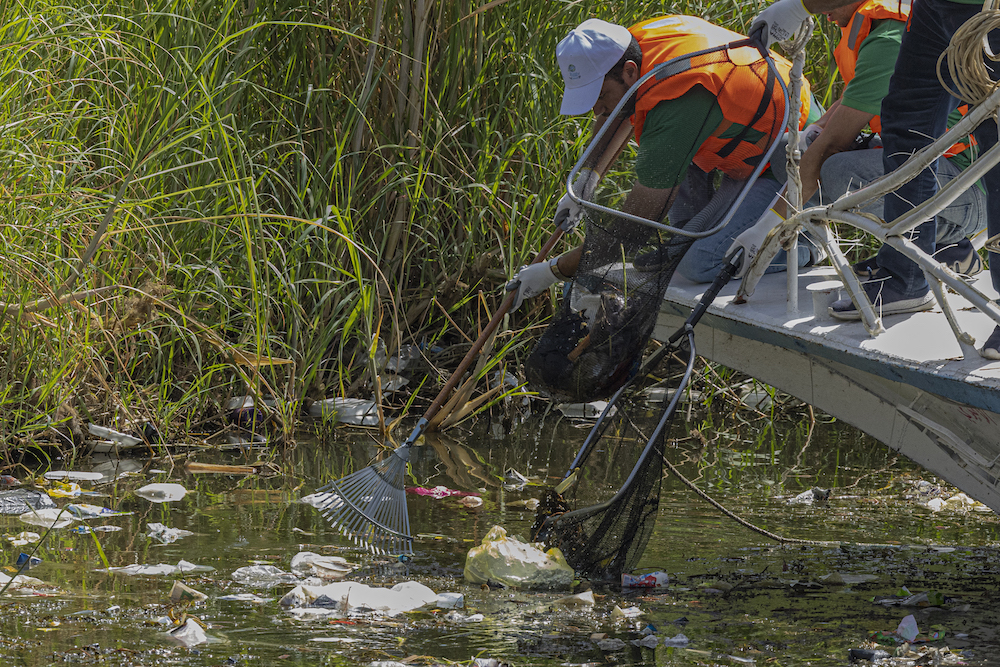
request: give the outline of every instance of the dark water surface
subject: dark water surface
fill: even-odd
[[[817,422],[809,438],[808,412],[797,410],[792,421],[769,422],[744,411],[685,427],[701,430],[674,443],[666,454],[684,475],[744,519],[785,537],[843,542],[841,546],[780,545],[728,519],[672,477],[664,481],[658,521],[642,566],[670,573],[670,585],[651,594],[594,584],[595,606],[569,609],[552,603],[570,592],[492,590],[463,582],[464,556],[496,524],[512,535],[526,536],[534,517],[522,504],[562,477],[590,426],[549,413],[512,427],[495,424],[432,438],[414,452],[411,484],[481,492],[485,504],[469,510],[455,500],[409,496],[411,526],[420,537],[411,563],[365,555],[326,526],[316,509],[297,500],[352,466],[363,467],[377,449],[374,433],[342,427],[320,439],[306,435],[278,466],[287,472],[271,477],[186,474],[182,459],[139,462],[146,470],[112,485],[81,484],[109,495],[75,500],[134,513],[87,523],[122,527],[121,531],[82,535],[54,529],[36,553],[44,562],[29,572],[47,585],[34,593],[0,597],[0,662],[11,665],[86,664],[137,665],[325,665],[407,660],[408,664],[448,664],[489,657],[514,665],[634,664],[639,665],[848,665],[848,649],[864,646],[875,632],[892,632],[904,617],[913,613],[921,633],[942,633],[930,646],[948,647],[967,664],[1000,664],[1000,524],[993,513],[928,510],[918,504],[918,482],[924,480],[924,500],[939,486],[931,476],[874,441],[841,424]],[[298,551],[342,555],[361,566],[349,579],[380,586],[415,580],[438,592],[464,593],[463,617],[482,613],[482,621],[468,621],[446,611],[408,613],[394,617],[299,620],[276,603],[293,585],[247,586],[232,580],[233,570],[258,562],[287,570]],[[102,552],[111,566],[188,562],[213,567],[213,572],[175,576],[112,575],[102,570]],[[629,466],[601,451],[586,472],[596,495],[611,493],[623,482]],[[184,648],[166,637],[167,617],[186,614],[200,618],[214,642]],[[133,495],[130,490],[154,481],[175,481],[192,491],[180,502],[156,505]],[[872,598],[895,595],[903,585],[912,593],[943,594],[943,605],[905,607],[876,604]],[[171,605],[168,592],[176,579],[208,595],[208,601],[184,608]],[[196,461],[240,464],[254,461],[261,453],[188,452]],[[145,535],[151,521],[195,532],[163,546]],[[810,505],[788,503],[791,498],[814,487],[833,489],[829,502]],[[592,637],[596,632],[625,641],[625,648],[604,653]],[[504,473],[512,468],[533,482],[522,490],[504,487]],[[9,535],[36,529],[5,515],[1,530]],[[268,602],[220,602],[219,596],[254,592]],[[633,645],[646,627],[661,640],[654,650]],[[12,566],[23,550],[3,541],[2,564]],[[638,618],[616,619],[614,607],[641,609]],[[686,647],[666,647],[663,638],[686,635]]]

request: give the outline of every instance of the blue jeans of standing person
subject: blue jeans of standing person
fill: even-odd
[[[718,274],[725,262],[727,252],[738,235],[755,224],[760,217],[766,212],[782,185],[776,179],[761,176],[751,187],[746,197],[726,226],[714,234],[695,241],[680,262],[676,270],[691,282],[702,283],[711,282]],[[668,220],[673,221],[689,220],[694,213],[704,208],[711,197],[712,190],[700,183],[694,183],[701,177],[690,169],[677,198],[669,211]],[[787,263],[785,250],[781,250],[766,270],[767,273],[785,271]],[[811,259],[810,249],[800,238],[798,249],[799,266],[805,266]],[[712,227],[720,221],[728,208],[724,207],[719,216],[710,223]]]
[[[881,110],[884,167],[886,174],[902,165],[911,154],[927,145],[944,132],[948,115],[959,103],[941,85],[937,77],[937,61],[957,29],[971,17],[979,13],[982,6],[978,4],[963,4],[942,0],[920,0],[913,4],[909,27],[904,34],[899,54]],[[888,245],[882,245],[877,260],[879,267],[888,272],[894,288],[905,298],[919,297],[929,290],[924,274],[916,264]],[[884,219],[891,221],[931,197],[938,189],[934,164],[894,192],[885,196]],[[989,235],[1000,233],[1000,169],[993,169],[982,179],[987,191]],[[910,237],[918,247],[929,254],[935,251],[936,221],[931,218],[914,229]],[[997,143],[997,123],[987,120],[974,132],[982,152]],[[1000,261],[990,261],[990,270],[994,288],[1000,288]],[[994,53],[1000,46],[1000,40],[991,36]],[[941,72],[950,86],[951,80],[946,67]]]

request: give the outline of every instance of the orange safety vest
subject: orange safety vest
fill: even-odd
[[[758,50],[748,45],[734,49],[726,49],[678,62],[675,71],[650,79],[638,90],[633,123],[636,140],[640,141],[646,115],[660,102],[679,98],[696,85],[701,85],[717,98],[725,120],[699,148],[693,161],[703,171],[719,169],[734,179],[748,178],[752,173],[757,160],[767,149],[773,139],[785,130],[780,125],[785,108],[780,86]],[[643,54],[640,77],[657,65],[712,47],[720,46],[746,38],[696,17],[671,15],[640,22],[629,29],[640,45]],[[743,137],[746,132],[734,138],[721,137],[734,123],[763,133],[763,139],[753,142]],[[811,98],[808,82],[802,81],[800,128],[805,126]],[[787,85],[792,64],[772,53],[778,72]]]
[[[892,19],[905,23],[908,18],[911,4],[909,0],[867,0],[856,10],[847,27],[842,28],[842,37],[834,51],[834,57],[845,86],[853,79],[860,49],[864,41],[870,34],[874,21]],[[876,114],[869,123],[873,132],[881,132],[880,117]]]
[[[942,154],[947,158],[955,157],[970,148],[979,145],[974,136],[968,134],[965,141],[961,141],[954,144]],[[961,104],[956,110],[962,118],[969,112],[970,108],[968,104]]]

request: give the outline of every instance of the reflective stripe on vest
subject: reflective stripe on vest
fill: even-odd
[[[695,17],[677,15],[655,18],[639,23],[629,29],[640,45],[643,55],[640,75],[644,75],[657,65],[678,58],[667,74],[661,73],[644,84],[638,92],[633,123],[636,139],[640,141],[646,115],[661,101],[677,99],[699,84],[716,97],[725,121],[699,147],[694,159],[695,165],[706,172],[717,168],[733,178],[747,178],[753,171],[756,161],[766,150],[776,135],[784,131],[780,124],[784,105],[780,86],[757,49],[749,46],[723,50],[689,58],[683,56],[744,39],[743,36]],[[755,142],[746,139],[747,130],[734,139],[721,136],[735,124],[761,132],[765,137]],[[809,108],[810,93],[808,82],[802,81],[800,128],[804,127]],[[777,69],[787,86],[791,64],[776,54],[772,54]]]
[[[870,33],[875,20],[895,20],[906,23],[910,10],[910,0],[869,0],[858,7],[846,28],[842,28],[842,37],[834,51],[834,57],[845,86],[854,78],[858,56],[862,45]],[[880,116],[876,115],[871,120],[869,124],[874,132],[881,132]]]
[[[973,135],[967,135],[967,141],[961,141],[954,144],[942,154],[944,157],[949,158],[954,157],[973,147],[979,145]],[[956,110],[962,118],[968,113],[970,108],[968,104],[961,104]]]

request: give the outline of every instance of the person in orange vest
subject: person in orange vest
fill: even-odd
[[[632,132],[638,145],[635,167],[636,179],[621,209],[648,219],[683,225],[704,207],[715,192],[713,180],[718,172],[731,182],[744,183],[775,138],[782,133],[783,95],[760,52],[750,45],[719,52],[712,57],[693,57],[685,68],[664,79],[647,80],[628,103],[626,120],[608,118],[633,84],[656,65],[712,47],[743,40],[743,36],[696,17],[675,15],[647,19],[629,28],[592,18],[572,30],[557,46],[556,55],[565,85],[560,112],[566,116],[594,111],[595,131],[606,122],[620,123],[606,133],[610,138],[576,179],[587,198],[601,175],[594,172],[595,165],[609,162],[622,150]],[[677,268],[688,280],[710,282],[719,272],[734,238],[755,222],[774,199],[781,185],[772,176],[759,177],[727,225],[716,233],[695,241]],[[517,291],[515,309],[527,297],[538,295],[557,281],[574,275],[582,252],[579,247],[549,261],[521,268],[506,288]],[[558,206],[555,221],[568,229],[582,217],[582,208],[565,195]],[[637,270],[657,271],[666,259],[657,251],[633,258]],[[811,94],[806,84],[800,100],[802,122],[810,121]],[[788,61],[772,53],[781,76],[787,83],[791,66]],[[813,260],[809,245],[802,246],[798,260],[801,267]],[[773,269],[781,270],[787,261],[779,257]]]
[[[896,169],[911,155],[929,144],[945,130],[948,114],[960,104],[937,79],[937,65],[953,36],[966,22],[980,14],[984,4],[978,0],[919,0],[913,6],[887,93],[881,108],[884,169],[887,173]],[[884,315],[921,309],[934,300],[926,279],[918,265],[887,244],[882,245],[877,258],[878,270],[873,278],[863,285],[869,300]],[[794,34],[811,14],[825,12],[850,4],[849,0],[777,0],[759,14],[752,23],[751,32],[762,28],[768,46]],[[894,220],[933,196],[938,189],[935,164],[885,197],[884,210],[886,219]],[[988,232],[991,237],[1000,234],[1000,169],[993,168],[982,179],[987,195]],[[934,254],[936,245],[936,218],[930,218],[909,233],[910,240],[925,253]],[[998,143],[997,123],[986,121],[972,133],[984,153]],[[982,357],[1000,361],[1000,328],[999,324],[979,349]],[[856,307],[849,298],[834,303],[829,309],[842,319],[861,319]],[[995,256],[989,264],[990,277],[995,290],[1000,291],[1000,263]],[[1000,34],[995,29],[987,38],[990,53],[1000,53]],[[995,81],[998,77],[995,67],[987,61],[987,70]],[[954,86],[945,67],[943,73],[946,85]]]
[[[832,202],[848,192],[861,188],[884,174],[882,150],[880,107],[887,92],[911,4],[897,0],[863,0],[824,12],[827,18],[841,28],[842,36],[834,51],[834,57],[845,86],[842,94],[817,123],[806,129],[805,138],[808,147],[802,157],[800,169],[804,198],[809,206]],[[957,273],[972,276],[982,271],[982,260],[968,238],[984,230],[987,224],[985,188],[979,184],[967,190],[938,215],[935,257]],[[974,140],[968,137],[965,142],[955,145],[938,166],[938,176],[942,185],[957,176],[974,158]],[[873,256],[854,264],[855,273],[865,278],[872,278],[878,269],[877,257]],[[883,217],[883,200],[877,200],[862,210],[878,217]],[[785,217],[788,211],[783,200],[765,215]],[[784,176],[784,162],[775,160],[775,174]],[[952,114],[950,126],[968,109],[967,105]],[[863,132],[867,126],[872,132]]]

